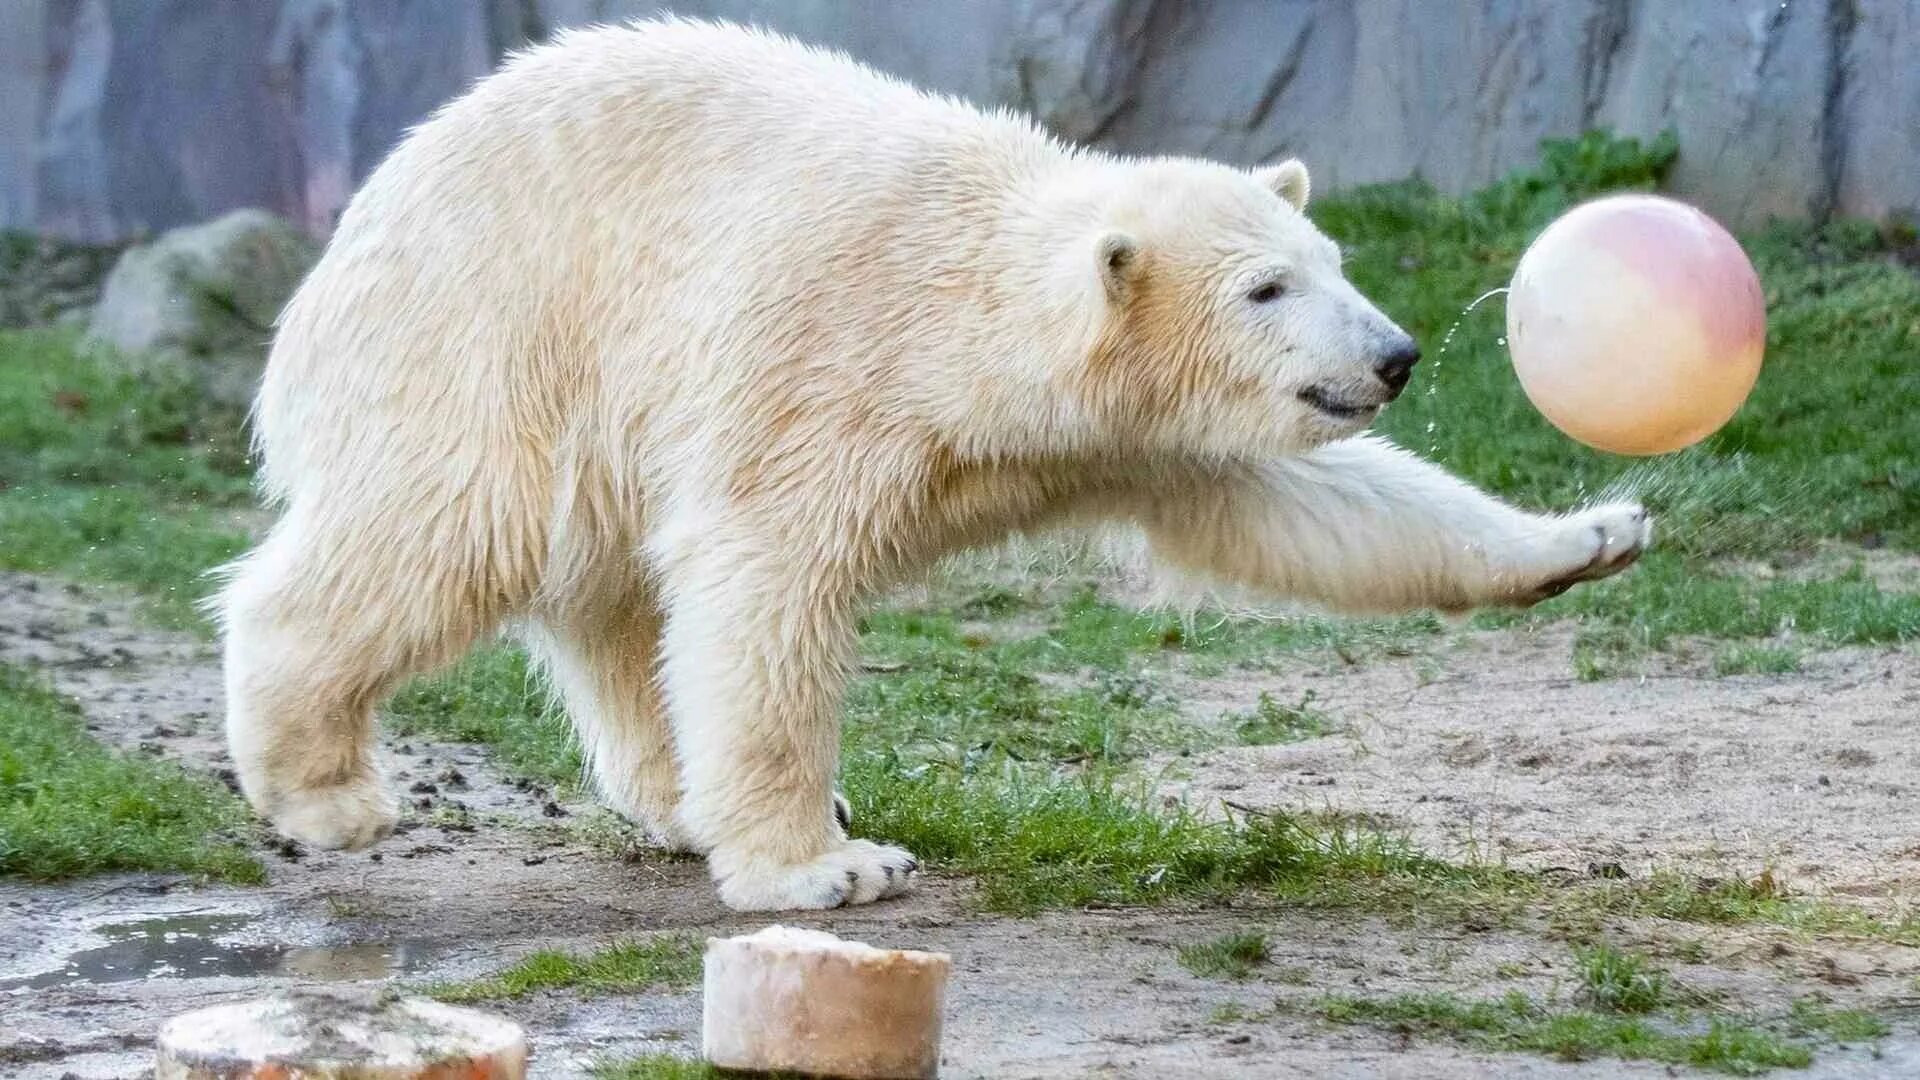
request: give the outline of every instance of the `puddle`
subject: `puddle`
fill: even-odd
[[[107,943],[71,954],[61,967],[25,978],[0,980],[0,992],[80,983],[103,984],[160,978],[198,978],[219,976],[290,977],[319,981],[375,980],[410,971],[426,959],[426,950],[414,943],[377,942],[306,947],[230,940],[243,934],[255,921],[251,916],[213,915],[168,917],[98,926],[93,931]]]

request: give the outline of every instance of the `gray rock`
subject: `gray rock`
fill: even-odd
[[[499,0],[436,4],[407,0],[137,0],[5,0],[0,7],[0,223],[90,242],[116,241],[245,206],[267,206],[319,237],[405,128],[482,76],[507,52],[571,26],[672,12],[762,24],[848,53],[935,90],[1030,111],[1064,136],[1131,152],[1199,154],[1248,165],[1292,153],[1308,160],[1320,189],[1420,175],[1444,190],[1465,191],[1535,159],[1538,141],[1605,125],[1644,138],[1674,127],[1682,147],[1673,186],[1736,225],[1777,216],[1902,214],[1920,204],[1920,0],[1729,0],[1668,5],[1627,0],[797,0]]]
[[[242,406],[250,401],[266,356],[275,318],[318,255],[315,245],[289,223],[263,210],[238,210],[206,224],[175,230],[125,252],[108,276],[88,327],[88,341],[109,348],[135,371],[163,373],[188,379],[214,400]]]

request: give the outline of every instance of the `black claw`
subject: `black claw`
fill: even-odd
[[[894,880],[895,869],[890,865],[882,864],[882,869],[886,879],[890,883]]]

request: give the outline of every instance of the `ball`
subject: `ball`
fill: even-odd
[[[1516,374],[1531,403],[1562,432],[1593,448],[1625,455],[1654,455],[1690,446],[1722,427],[1747,398],[1758,376],[1765,344],[1765,306],[1759,279],[1741,247],[1723,227],[1698,209],[1665,197],[1635,194],[1606,197],[1577,206],[1553,222],[1526,250],[1513,277],[1507,303],[1508,344]]]

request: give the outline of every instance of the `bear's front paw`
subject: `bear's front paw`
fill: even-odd
[[[719,880],[719,893],[723,903],[737,911],[770,911],[800,909],[824,909],[870,902],[907,892],[918,867],[917,858],[903,849],[852,839],[810,861],[783,866],[750,859],[731,869]]]
[[[1636,503],[1618,503],[1593,508],[1559,519],[1543,553],[1544,572],[1536,571],[1530,584],[1523,585],[1513,599],[1519,604],[1531,604],[1559,595],[1576,584],[1611,576],[1633,564],[1651,541],[1652,520],[1643,507]]]
[[[378,775],[367,775],[342,784],[296,789],[279,799],[269,816],[282,835],[318,848],[356,850],[369,846],[391,834],[399,820],[395,802]]]

